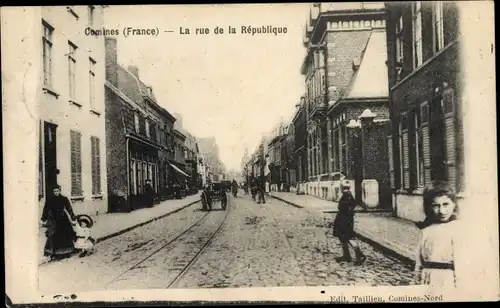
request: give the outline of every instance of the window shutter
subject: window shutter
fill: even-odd
[[[78,132],[77,135],[77,143],[76,141],[77,147],[77,152],[76,150],[77,158],[77,165],[78,175],[77,179],[78,179],[77,187],[78,191],[78,195],[82,195],[82,163],[81,150],[82,152],[81,145],[81,133]]]
[[[92,194],[95,195],[96,193],[96,177],[95,179],[96,174],[96,170],[95,153],[95,137],[91,136],[90,140],[91,142],[91,165],[92,185]]]
[[[71,159],[71,195],[76,197],[77,193],[77,170],[76,143],[76,132],[72,131],[70,133],[70,139]]]
[[[454,108],[453,107],[454,101],[453,92],[452,90],[448,90],[443,93],[443,109],[445,117],[445,143],[446,159],[447,179],[452,187],[456,188],[457,181],[456,176],[456,138]]]
[[[424,171],[424,179],[425,183],[431,183],[431,163],[430,156],[431,158],[430,151],[429,126],[429,107],[427,102],[424,102],[420,108],[420,112],[421,126],[423,147]]]
[[[403,187],[407,190],[410,186],[410,175],[409,152],[408,135],[408,131],[406,130],[402,133],[403,145]]]
[[[81,157],[81,133],[74,131],[70,131],[70,136],[71,158],[71,196],[82,196],[82,181],[81,176],[82,172]]]
[[[388,151],[389,165],[390,184],[391,188],[395,188],[394,168],[394,163],[393,158],[394,160],[393,149],[393,140],[391,135],[390,134],[387,138]]]
[[[44,195],[44,190],[43,183],[44,185],[43,172],[43,162],[44,164],[42,150],[43,152],[43,146],[42,139],[44,136],[42,132],[43,128],[42,123],[43,122],[39,121],[39,148],[38,177],[38,188],[39,198],[42,198]]]

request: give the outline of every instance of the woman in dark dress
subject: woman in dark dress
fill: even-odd
[[[340,241],[342,246],[343,256],[339,258],[336,258],[338,262],[344,261],[351,262],[352,260],[349,250],[349,245],[354,249],[356,256],[355,264],[360,265],[367,259],[361,251],[357,242],[355,239],[354,226],[354,210],[356,206],[355,200],[350,191],[350,183],[346,182],[342,184],[342,196],[339,202],[338,208],[338,212],[333,223],[333,230],[334,234]]]
[[[76,234],[72,226],[72,223],[68,217],[68,213],[73,222],[76,218],[70,203],[67,197],[61,195],[61,187],[58,185],[54,187],[52,195],[47,197],[41,218],[43,225],[47,227],[46,233],[47,240],[44,249],[44,255],[54,259],[63,258],[75,252],[74,243],[76,239]]]

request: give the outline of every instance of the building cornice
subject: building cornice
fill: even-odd
[[[378,97],[358,98],[354,97],[350,98],[343,98],[339,100],[334,104],[328,107],[327,114],[328,115],[332,113],[337,107],[343,104],[364,103],[381,104],[389,102],[389,98],[385,96],[383,97]]]
[[[175,129],[174,132],[176,134],[184,138],[185,139],[186,139],[186,135],[185,135],[181,132],[179,130]]]

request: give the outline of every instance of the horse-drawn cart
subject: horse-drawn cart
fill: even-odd
[[[227,192],[227,188],[225,183],[216,182],[209,185],[204,190],[201,195],[202,207],[203,210],[212,210],[215,204],[220,204],[222,210],[226,210],[228,202]]]

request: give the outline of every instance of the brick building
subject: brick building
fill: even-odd
[[[363,141],[369,136],[361,132],[349,132],[347,125],[351,120],[356,121],[366,108],[377,114],[371,126],[383,131],[383,124],[389,117],[386,57],[385,11],[383,3],[359,3],[337,4],[317,3],[311,7],[311,17],[306,26],[304,42],[307,52],[301,70],[306,80],[305,109],[308,135],[307,139],[308,177],[307,193],[328,199],[335,199],[334,192],[331,188],[332,174],[340,172],[353,181],[357,198],[361,196],[361,182],[368,179],[377,180],[380,186],[381,206],[390,206],[390,194],[388,180],[388,163],[368,167],[367,163],[379,158],[386,162],[387,150],[379,147],[375,150],[364,150]],[[358,142],[350,139],[359,138]]]
[[[459,12],[456,2],[435,1],[429,2],[386,3],[387,13],[387,47],[391,110],[391,126],[387,140],[391,155],[390,181],[393,189],[395,211],[398,216],[416,221],[423,218],[422,205],[422,188],[434,180],[448,180],[459,192],[463,190],[464,167],[462,118],[457,115],[462,114],[461,99],[461,81],[464,77],[460,67],[458,38],[459,34]]]
[[[306,149],[307,145],[307,122],[305,106],[305,97],[302,97],[300,104],[296,105],[296,112],[292,121],[294,129],[294,161],[296,169],[295,176],[296,174],[295,182],[299,183],[297,188],[299,193],[304,191],[304,187],[300,183],[306,181],[308,177],[307,172],[308,171],[307,164],[307,153]]]
[[[159,199],[167,198],[167,183],[170,177],[169,166],[174,153],[174,126],[175,118],[158,104],[152,88],[147,86],[140,80],[139,71],[136,66],[129,66],[127,69],[117,63],[117,43],[115,38],[106,38],[106,81],[105,86],[106,108],[105,114],[106,122],[107,171],[109,200],[109,210],[117,212],[130,211],[144,206],[143,198],[144,188],[146,180],[151,180],[153,188]]]
[[[71,200],[75,213],[94,215],[107,212],[106,146],[104,110],[105,109],[103,84],[105,79],[104,63],[105,57],[103,37],[86,36],[83,30],[88,27],[103,28],[103,6],[57,6],[34,8],[32,17],[38,19],[37,26],[29,32],[36,35],[23,37],[26,41],[33,40],[35,48],[31,51],[37,55],[30,58],[31,68],[39,69],[39,92],[34,95],[39,115],[39,143],[38,184],[39,206],[41,210],[48,195],[52,193],[53,187],[57,184],[62,185],[62,193]]]

